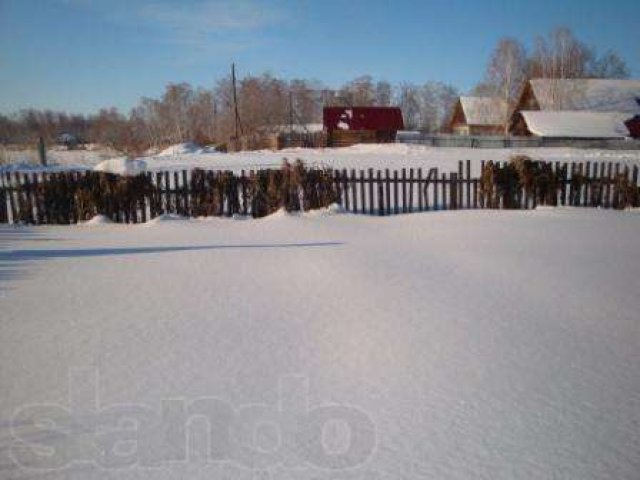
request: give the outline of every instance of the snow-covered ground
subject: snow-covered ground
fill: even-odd
[[[77,479],[311,479],[637,479],[640,468],[640,430],[639,213],[545,208],[532,211],[467,211],[418,214],[379,218],[326,212],[294,216],[279,213],[261,220],[206,219],[200,220],[158,219],[144,225],[109,225],[99,219],[85,226],[2,228],[0,258],[0,396],[0,478]],[[185,424],[176,407],[205,405],[219,413],[212,435],[218,460],[205,463],[205,436],[197,418],[190,425],[192,458],[148,467],[144,447],[168,460],[169,453],[148,447],[166,434],[176,447],[186,443],[180,429],[148,430],[159,421],[160,402],[167,399],[168,426]],[[45,473],[16,466],[11,454],[25,462],[82,459],[104,462],[117,456],[108,443],[120,439],[118,455],[139,464],[106,469],[85,461]],[[35,420],[50,415],[58,424],[33,425]],[[95,420],[111,425],[111,430],[95,430]],[[37,442],[41,449],[26,448],[19,440]],[[115,422],[129,415],[142,423]],[[106,452],[103,458],[93,446],[96,441]],[[352,467],[331,472],[318,467]],[[70,429],[66,437],[51,430]]]
[[[523,154],[539,160],[567,162],[619,162],[625,165],[640,165],[640,150],[610,150],[554,148],[496,149],[443,148],[419,145],[399,144],[356,145],[348,148],[306,149],[299,148],[276,151],[263,151],[228,153],[219,153],[185,144],[173,146],[157,154],[143,157],[147,170],[188,169],[196,167],[210,169],[246,170],[279,167],[285,157],[290,160],[303,159],[308,166],[355,169],[374,169],[429,168],[437,167],[444,171],[457,170],[458,160],[472,160],[474,172],[478,171],[481,160],[506,161],[513,155]],[[94,168],[107,158],[96,152],[70,151],[56,151],[49,156],[52,164],[49,168],[55,170]],[[116,160],[111,159],[99,166],[102,170],[109,168],[118,173],[128,170],[124,165],[125,159],[121,157]],[[1,168],[12,170],[38,167],[19,162]]]
[[[91,146],[91,148],[84,150],[68,150],[60,148],[47,150],[47,157],[49,165],[46,170],[50,171],[79,170],[94,166],[105,160],[115,158],[118,156],[117,152],[107,148],[96,146]],[[0,149],[0,171],[26,171],[41,170],[38,154],[36,150],[14,150]]]

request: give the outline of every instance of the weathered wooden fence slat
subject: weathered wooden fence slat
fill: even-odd
[[[378,210],[378,215],[380,216],[384,215],[385,210],[384,203],[384,197],[383,188],[382,175],[381,170],[377,170],[376,177],[377,190]]]

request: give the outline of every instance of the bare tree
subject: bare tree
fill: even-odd
[[[610,50],[600,57],[594,59],[590,69],[589,75],[595,78],[608,78],[621,79],[630,78],[629,70],[624,60],[616,53]]]
[[[364,75],[356,78],[342,87],[337,94],[337,103],[353,106],[370,106],[374,104],[375,98],[375,91],[372,77],[369,75]]]
[[[459,98],[459,93],[456,88],[441,82],[435,82],[431,81],[426,83],[419,89],[420,109],[420,120],[419,129],[423,131],[432,133],[440,131],[443,127],[455,102]]]
[[[505,130],[505,134],[508,133],[508,122],[511,109],[515,105],[518,96],[527,78],[527,54],[525,49],[521,42],[513,38],[504,38],[499,40],[491,56],[486,69],[484,85],[486,86],[488,91],[493,92],[492,96],[502,99],[507,106],[503,120],[503,125]]]
[[[380,106],[390,106],[392,101],[393,91],[392,87],[390,83],[386,81],[377,81],[375,88],[374,97],[374,101],[375,105]]]
[[[529,72],[530,77],[560,79],[588,77],[589,65],[593,60],[594,56],[593,50],[575,37],[570,29],[566,27],[558,27],[551,32],[547,38],[539,36],[536,40],[534,50],[530,59]]]
[[[420,97],[419,88],[413,84],[407,83],[403,83],[399,85],[397,103],[403,113],[405,128],[409,130],[417,130],[420,126],[421,120],[420,116],[421,112]]]

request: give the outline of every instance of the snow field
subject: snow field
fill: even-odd
[[[420,168],[426,169],[438,167],[442,172],[457,171],[459,161],[471,160],[474,175],[479,172],[481,160],[507,161],[514,155],[527,155],[535,159],[556,162],[619,162],[623,165],[640,165],[640,151],[551,148],[499,149],[441,148],[420,145],[398,144],[365,144],[344,148],[310,149],[295,148],[276,151],[261,151],[230,153],[221,153],[197,147],[192,144],[181,144],[172,146],[157,154],[143,157],[134,162],[134,167],[129,166],[123,157],[108,158],[98,152],[70,151],[57,151],[50,154],[52,165],[47,168],[53,171],[90,168],[117,173],[136,173],[143,170],[169,170],[198,168],[235,171],[270,168],[279,168],[285,157],[291,161],[300,158],[309,166],[343,169],[385,169]],[[3,170],[41,169],[36,166],[18,162],[3,166]]]
[[[14,466],[7,457],[12,440],[6,429],[15,410],[28,403],[67,404],[69,369],[88,368],[98,372],[100,405],[134,403],[157,406],[161,399],[217,397],[238,408],[248,404],[277,405],[279,381],[293,374],[309,381],[309,405],[335,404],[356,406],[375,424],[376,446],[367,461],[352,470],[336,472],[349,478],[544,479],[552,478],[635,479],[640,468],[640,412],[638,292],[640,214],[628,212],[544,208],[533,211],[472,211],[428,213],[379,218],[324,211],[301,215],[278,214],[259,220],[210,219],[188,220],[162,218],[144,225],[109,225],[96,220],[92,226],[1,229],[0,282],[2,311],[0,360],[1,422],[0,464],[10,478],[255,478],[252,472],[239,473],[230,462],[167,464],[151,470],[137,466],[115,471],[80,463],[60,471],[41,473]],[[310,468],[296,473],[280,465],[269,471],[273,478],[334,478],[333,474]]]

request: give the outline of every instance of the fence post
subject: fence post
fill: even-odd
[[[422,177],[422,168],[418,168],[417,173],[417,182],[418,204],[418,211],[421,212],[424,210],[423,192],[422,183],[423,178]]]
[[[358,208],[358,204],[357,206],[358,201],[357,190],[357,178],[355,169],[351,169],[351,180],[352,194],[353,212],[357,214]]]
[[[485,209],[486,199],[486,194],[487,194],[483,179],[484,179],[485,165],[486,162],[483,159],[481,162],[481,166],[479,180],[481,182],[482,187],[481,191],[478,192],[479,200],[479,205],[481,209]]]
[[[20,174],[18,172],[14,172],[13,179],[13,184],[15,192],[17,220],[24,221],[25,217],[25,203],[24,192],[22,186],[20,178]]]
[[[8,209],[6,191],[4,179],[4,175],[0,175],[0,223],[8,223]]]
[[[472,180],[473,184],[473,208],[476,209],[478,208],[478,179],[474,179]]]
[[[600,162],[600,186],[598,196],[598,206],[601,207],[604,205],[605,197],[606,169],[606,165],[605,162]]]
[[[587,160],[585,167],[584,187],[583,196],[583,206],[589,206],[589,193],[591,181],[591,169],[590,171],[591,162]]]
[[[166,171],[164,174],[163,192],[164,194],[165,214],[176,214],[176,209],[175,200],[172,193],[173,189],[171,183],[171,177],[170,172]]]
[[[391,177],[389,169],[385,169],[385,187],[386,209],[386,215],[391,215]]]
[[[561,205],[564,206],[566,205],[566,192],[568,172],[568,167],[567,163],[564,163],[561,168]]]
[[[632,181],[632,186],[638,191],[639,186],[638,185],[639,169],[637,165],[633,166],[632,176],[631,183]],[[635,201],[633,206],[635,207],[639,207],[640,205],[640,195],[635,195],[634,197]]]
[[[242,201],[242,215],[246,217],[248,213],[247,190],[245,170],[242,168],[240,177]],[[304,206],[301,206],[301,210],[302,208]]]
[[[450,209],[454,210],[458,210],[458,174],[454,172],[450,172]]]
[[[360,169],[360,177],[359,181],[360,185],[360,196],[361,204],[360,208],[361,210],[361,214],[365,214],[366,210],[366,201],[365,188],[366,182],[365,184],[364,170]]]
[[[433,206],[434,210],[438,210],[439,208],[438,193],[438,183],[439,175],[438,168],[437,168],[430,170],[429,175],[430,178],[431,176],[432,171],[434,175],[434,199]],[[425,188],[427,195],[426,194],[427,200],[428,198],[428,193],[426,190],[427,187],[428,189],[428,183]],[[428,200],[427,201],[427,207],[428,205]]]
[[[344,207],[346,211],[350,210],[349,187],[347,170],[343,168],[342,173],[343,194],[344,198]]]
[[[338,204],[342,206],[343,206],[342,197],[342,192],[340,174],[340,170],[336,169],[335,168],[333,178],[334,176],[334,183],[336,190],[336,199]]]
[[[471,160],[466,160],[466,189],[467,201],[466,205],[467,209],[471,209]]]
[[[406,168],[402,168],[402,211],[403,213],[407,213],[407,192],[406,183],[407,179],[406,172]]]
[[[30,224],[35,224],[35,218],[33,213],[34,201],[34,197],[32,187],[29,176],[26,172],[23,176],[23,187],[25,192],[25,196],[27,212],[26,218]]]
[[[413,206],[413,201],[414,179],[414,169],[410,167],[409,172],[409,184],[408,182],[409,193],[408,210],[409,212],[413,212],[414,207]]]
[[[182,169],[182,181],[183,207],[183,211],[185,216],[190,216],[189,186],[187,170]]]
[[[377,182],[378,204],[378,214],[379,216],[383,216],[385,211],[384,206],[383,184],[382,182],[381,171],[377,169]]]
[[[9,206],[9,187],[5,180],[5,176],[0,172],[0,191],[2,195],[1,200],[2,201],[1,208],[3,220],[3,223],[9,223],[9,215],[10,211]]]
[[[456,200],[456,208],[462,208],[463,204],[463,193],[462,183],[464,176],[464,172],[463,161],[458,161],[458,170],[456,180],[457,184],[456,185],[456,191],[457,195]]]
[[[249,172],[249,182],[251,193],[251,202],[250,206],[252,218],[257,218],[257,197],[256,193],[257,189],[257,179],[255,171],[252,168]]]
[[[37,224],[42,224],[44,221],[42,205],[39,184],[37,172],[33,172],[32,175],[32,181],[31,181],[33,189],[34,204],[36,212],[36,218]],[[6,200],[3,195],[3,198],[5,204],[4,207],[6,207]]]
[[[369,167],[368,172],[368,176],[369,198],[369,213],[370,215],[374,215],[374,186],[373,188],[374,176],[373,169]]]
[[[569,203],[568,201],[569,206],[574,206],[575,187],[576,165],[575,163],[571,163],[570,173],[569,186]]]
[[[441,182],[442,190],[442,208],[443,210],[447,210],[447,195],[446,191],[447,175],[445,171],[443,174],[442,172],[442,184]]]
[[[44,140],[42,136],[39,137],[38,147],[39,161],[41,166],[46,166],[47,164],[46,148]]]
[[[398,171],[394,170],[393,178],[394,196],[394,209],[393,207],[394,214],[398,214],[399,212],[399,196],[398,181],[399,183],[398,175]]]
[[[611,204],[610,195],[611,195],[612,173],[612,163],[608,161],[607,166],[606,182],[605,197],[605,208],[610,208]]]
[[[613,196],[612,205],[614,208],[618,208],[620,203],[621,191],[621,187],[619,179],[620,173],[620,163],[615,163],[615,169],[613,189]]]

